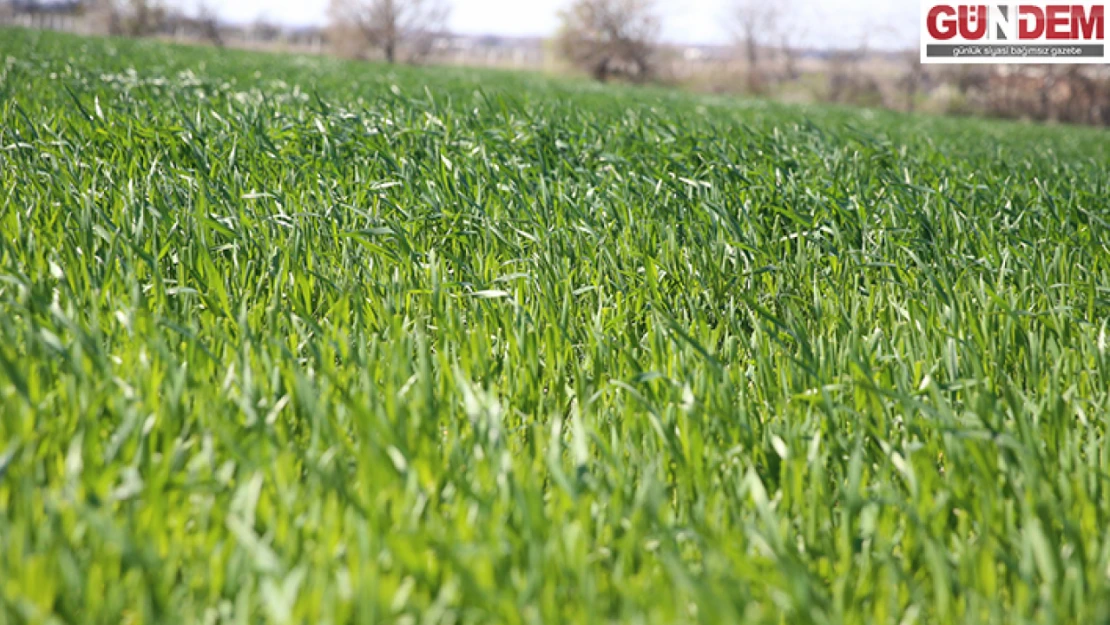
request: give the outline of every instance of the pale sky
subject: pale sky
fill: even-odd
[[[870,30],[869,42],[876,47],[916,47],[920,0],[790,0],[793,14],[797,15],[804,35],[798,39],[813,47],[848,46],[857,44],[863,32]],[[453,7],[450,28],[457,33],[529,36],[548,36],[557,29],[558,13],[570,0],[448,0]],[[731,40],[727,24],[729,0],[656,0],[664,25],[663,38],[672,43],[724,43]],[[224,20],[243,23],[251,22],[260,17],[287,25],[323,25],[328,0],[227,0],[213,3]],[[188,5],[197,0],[177,0],[179,4]],[[764,0],[777,3],[783,0]]]

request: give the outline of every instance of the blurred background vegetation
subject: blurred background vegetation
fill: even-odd
[[[794,0],[773,3],[754,0],[726,0],[722,26],[732,35],[725,44],[677,44],[660,38],[664,3],[651,0],[568,0],[559,17],[560,26],[546,37],[460,34],[448,29],[451,0],[330,0],[326,25],[288,26],[261,18],[249,24],[222,21],[213,6],[202,0],[186,9],[163,0],[0,0],[0,24],[91,34],[159,38],[240,48],[323,54],[399,63],[432,63],[584,75],[600,80],[663,84],[701,92],[744,95],[794,102],[825,102],[942,114],[969,115],[1110,126],[1110,68],[1102,66],[1031,65],[925,66],[919,62],[918,40],[906,41],[903,48],[873,44],[865,35],[852,45],[828,46],[812,35]]]

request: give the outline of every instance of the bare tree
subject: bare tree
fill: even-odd
[[[561,26],[558,36],[558,49],[574,65],[588,72],[597,80],[604,81],[615,76],[622,76],[635,81],[647,80],[655,73],[654,54],[659,31],[659,22],[652,0],[576,0],[560,14]]]
[[[733,0],[729,17],[734,36],[743,47],[745,58],[747,62],[749,86],[755,88],[763,85],[764,73],[761,63],[765,52],[770,51],[778,38],[786,32],[781,25],[783,5],[771,0]]]
[[[136,37],[149,35],[158,32],[164,23],[167,13],[165,7],[157,0],[92,0],[89,5],[89,19],[102,32],[113,35],[122,35]]]
[[[254,44],[265,43],[267,44],[275,42],[282,38],[282,27],[269,19],[264,15],[259,15],[247,30],[249,40]]]
[[[803,8],[802,3],[797,0],[781,0],[778,5],[781,16],[774,21],[777,25],[777,32],[772,34],[778,38],[779,49],[783,60],[783,72],[788,80],[796,80],[800,75],[798,68],[798,58],[807,38],[810,33],[807,18],[801,14]]]
[[[389,64],[399,61],[418,62],[430,54],[435,36],[444,30],[451,11],[444,0],[330,0],[329,8],[330,28],[330,39],[340,53],[348,56],[363,57],[376,50]]]
[[[871,53],[867,34],[868,30],[864,29],[855,47],[837,49],[829,53],[827,74],[828,84],[827,99],[832,102],[875,107],[883,105],[883,94],[878,80],[865,70],[864,65]]]
[[[916,99],[926,77],[924,65],[920,61],[920,49],[914,48],[902,52],[898,55],[903,66],[903,71],[898,81],[906,100],[905,107],[906,112],[913,112],[916,107]]]
[[[218,16],[213,6],[206,1],[200,1],[197,6],[197,12],[196,23],[201,37],[217,47],[223,47],[224,43],[220,30]]]

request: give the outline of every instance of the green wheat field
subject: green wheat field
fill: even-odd
[[[1110,137],[1107,131],[775,104],[490,71],[415,68],[0,29],[0,624],[65,624],[910,623],[1108,623],[1110,610]]]

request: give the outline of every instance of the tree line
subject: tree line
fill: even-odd
[[[975,114],[1103,125],[1110,125],[1110,72],[1087,68],[1056,66],[1012,69],[987,67],[927,68],[919,63],[917,47],[898,53],[878,53],[869,49],[865,38],[853,47],[815,53],[806,49],[807,23],[801,12],[803,0],[726,0],[723,21],[735,44],[728,63],[710,67],[713,83],[687,86],[712,91],[745,91],[751,94],[781,96],[790,89],[808,89],[809,99],[913,111],[923,107],[941,113]],[[675,50],[661,43],[662,18],[656,0],[566,0],[552,43],[561,58],[578,71],[600,81],[621,80],[636,82],[677,79],[667,71]],[[436,54],[436,42],[447,38],[451,8],[449,0],[328,0],[326,28],[320,33],[334,52],[352,58],[384,60],[389,63],[419,63]],[[182,33],[222,46],[224,36],[210,0],[202,0],[189,16],[159,0],[0,0],[0,19],[5,11],[80,13],[95,31],[116,35],[139,36]],[[875,58],[885,59],[885,69],[875,69]],[[252,30],[263,31],[261,22]]]
[[[563,58],[580,70],[599,80],[619,78],[640,82],[654,79],[659,73],[661,20],[655,0],[570,0],[560,13],[555,43]],[[419,62],[431,53],[431,44],[436,35],[446,32],[450,9],[447,0],[329,0],[329,39],[341,54],[362,58],[375,56],[390,62]],[[749,77],[753,84],[766,79],[762,61],[767,50],[775,49],[787,59],[787,71],[794,74],[801,29],[801,23],[791,20],[791,0],[731,0],[727,16],[730,28],[738,41],[742,43],[749,67]]]
[[[569,0],[559,15],[555,44],[562,57],[574,67],[599,80],[622,79],[641,82],[659,77],[661,20],[655,0]],[[328,0],[326,37],[334,52],[351,58],[378,58],[390,63],[418,63],[431,56],[437,38],[447,34],[451,8],[449,0]],[[199,38],[223,44],[213,0],[201,0],[190,15],[163,0],[12,0],[0,0],[0,7],[25,12],[63,11],[83,15],[95,31],[121,36],[149,36],[184,27]],[[766,51],[776,48],[786,57],[791,68],[797,52],[798,24],[790,22],[791,0],[731,0],[728,15],[730,27],[745,52],[753,85],[766,79],[760,65]]]

